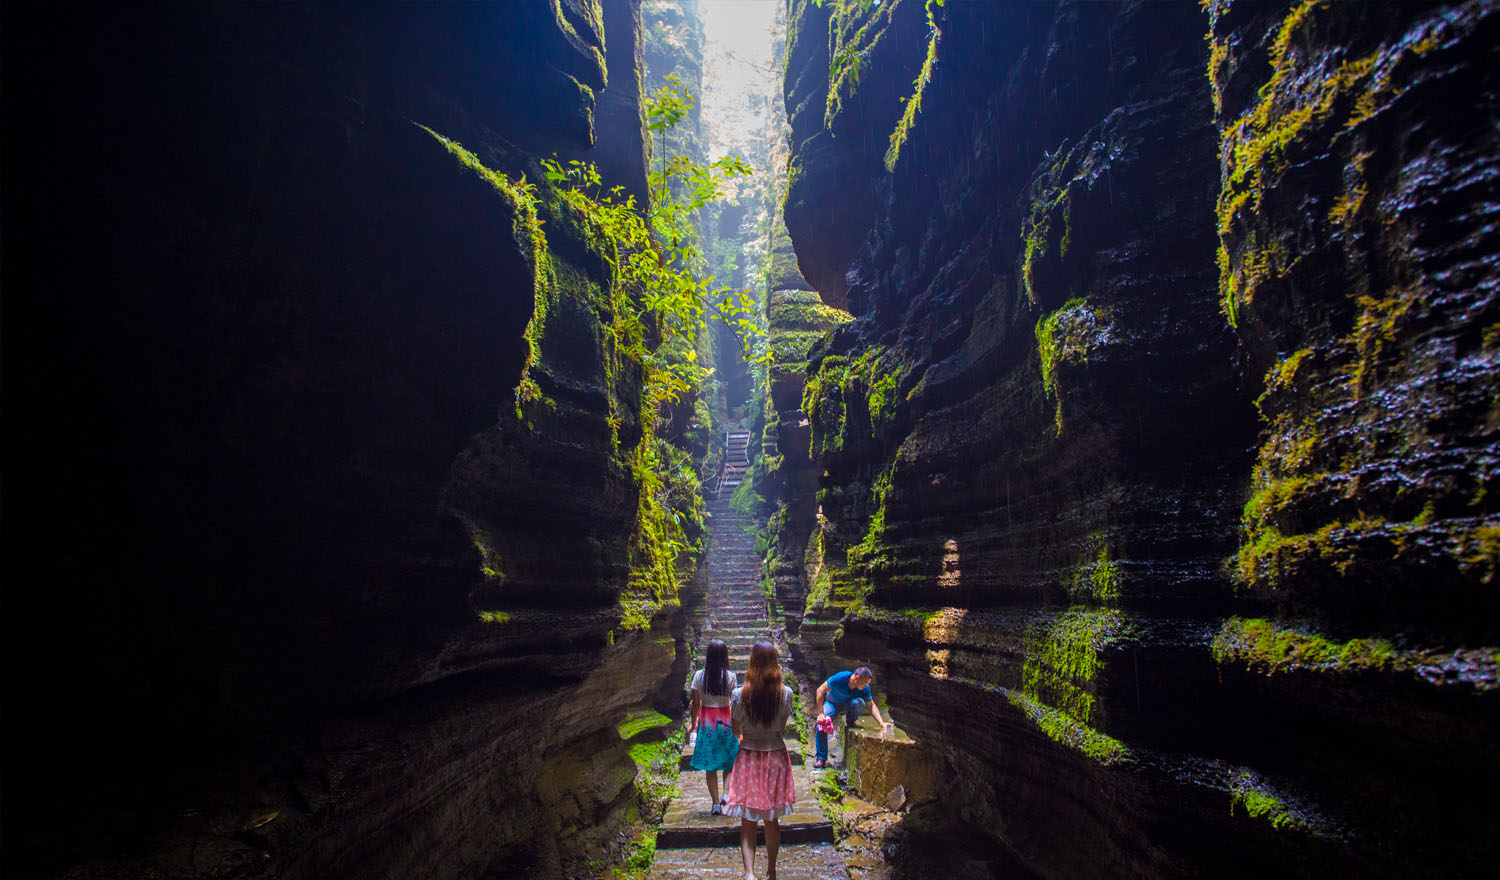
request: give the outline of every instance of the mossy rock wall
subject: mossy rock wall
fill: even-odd
[[[777,512],[768,522],[769,540],[773,551],[768,564],[775,591],[791,634],[798,634],[809,587],[802,561],[816,521],[818,473],[810,454],[810,424],[802,408],[809,354],[836,328],[852,319],[846,312],[824,304],[816,292],[808,290],[777,289],[769,297],[769,343],[773,360],[768,368],[768,399],[776,430],[777,455],[761,460],[768,482],[777,488]]]
[[[618,853],[617,832],[639,807],[633,762],[614,724],[642,706],[678,711],[679,650],[673,634],[676,579],[662,537],[671,513],[640,490],[640,373],[610,350],[603,243],[539,182],[536,155],[614,156],[610,180],[636,187],[642,175],[638,5],[561,0],[452,7],[177,4],[7,11],[16,31],[48,35],[10,54],[18,68],[52,71],[6,93],[8,106],[46,131],[7,156],[7,208],[30,219],[6,239],[10,275],[48,278],[46,295],[7,296],[7,353],[33,366],[6,379],[9,415],[27,428],[9,434],[6,496],[6,798],[5,867],[7,876],[74,876],[570,876]],[[589,786],[557,792],[578,748],[590,750]]]
[[[787,220],[806,274],[827,301],[847,301],[855,318],[811,350],[803,399],[823,515],[803,557],[809,592],[802,632],[835,630],[839,656],[872,661],[896,717],[947,765],[945,815],[991,868],[1065,877],[1111,872],[1150,876],[1475,873],[1497,828],[1486,805],[1497,777],[1494,561],[1494,228],[1484,186],[1495,160],[1494,6],[1318,3],[987,5],[948,2],[910,20],[884,4],[864,22],[830,21],[830,5],[795,4],[786,89],[794,133]],[[881,33],[852,95],[826,113],[841,39]],[[918,112],[896,120],[889,96],[921,97]]]

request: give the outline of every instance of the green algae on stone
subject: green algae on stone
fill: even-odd
[[[1280,23],[1267,51],[1270,73],[1253,104],[1235,119],[1220,119],[1224,176],[1218,203],[1222,309],[1231,326],[1238,326],[1242,310],[1252,303],[1261,284],[1284,277],[1293,260],[1284,240],[1263,240],[1246,219],[1260,210],[1267,193],[1274,189],[1301,149],[1321,149],[1324,141],[1358,129],[1409,87],[1397,77],[1411,59],[1425,55],[1443,43],[1452,22],[1426,22],[1407,38],[1363,55],[1337,47],[1313,54],[1298,47],[1298,43],[1327,25],[1322,19],[1347,15],[1349,6],[1327,0],[1304,0],[1294,6]],[[1349,157],[1345,187],[1325,217],[1330,231],[1347,230],[1366,200],[1365,164],[1374,153],[1360,150]],[[1223,117],[1224,71],[1233,50],[1212,30],[1209,72],[1216,114]],[[1208,10],[1215,23],[1224,10],[1215,5]]]
[[[1119,563],[1113,559],[1108,545],[1102,545],[1093,557],[1084,557],[1074,570],[1069,582],[1069,594],[1076,600],[1090,600],[1101,603],[1116,603],[1121,597],[1121,576]]]
[[[855,97],[868,60],[887,33],[896,10],[904,0],[888,0],[884,3],[876,3],[871,0],[835,0],[828,23],[830,64],[824,122],[825,128],[832,128],[845,103]],[[821,0],[812,0],[819,6]]]
[[[628,741],[645,731],[666,726],[672,723],[668,717],[654,710],[648,710],[631,714],[627,719],[616,726],[616,730],[621,739]]]
[[[1024,661],[1020,692],[1029,698],[1056,708],[1084,724],[1094,724],[1097,714],[1096,679],[1103,668],[1102,651],[1121,634],[1124,621],[1120,612],[1114,609],[1075,606],[1053,618],[1040,620],[1027,627],[1024,645]]]
[[[1213,639],[1211,648],[1215,661],[1221,664],[1234,662],[1267,675],[1301,669],[1338,672],[1396,669],[1405,665],[1405,660],[1393,645],[1382,639],[1351,639],[1342,643],[1334,642],[1317,633],[1283,627],[1267,619],[1231,617],[1225,622]]]
[[[1108,765],[1124,764],[1135,760],[1135,755],[1123,742],[1100,732],[1069,714],[1051,707],[1012,688],[1005,694],[1010,703],[1019,709],[1050,739],[1068,747],[1101,764]]]
[[[831,327],[851,321],[854,317],[846,311],[824,304],[816,292],[783,290],[772,294],[769,306],[769,324],[772,329],[793,330],[813,330],[821,332]]]
[[[1231,782],[1230,815],[1234,815],[1241,809],[1248,818],[1264,820],[1276,830],[1293,830],[1306,833],[1315,831],[1313,824],[1293,809],[1283,797],[1253,774],[1243,772]]]
[[[622,612],[621,626],[626,630],[647,629],[656,611],[677,603],[678,587],[701,553],[701,544],[688,534],[689,527],[701,537],[703,529],[703,504],[698,488],[695,470],[687,453],[652,435],[643,437],[632,458],[632,467],[640,487],[636,528],[630,543],[630,575],[619,599]]]

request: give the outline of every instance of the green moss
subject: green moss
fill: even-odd
[[[1404,665],[1404,659],[1390,643],[1379,639],[1354,639],[1341,643],[1336,643],[1317,633],[1282,627],[1266,619],[1246,619],[1235,617],[1227,620],[1213,639],[1211,647],[1216,662],[1240,664],[1267,675],[1298,669],[1340,672],[1393,669]]]
[[[580,34],[569,17],[569,13],[586,19],[591,31],[602,39],[604,35],[603,15],[599,0],[576,0],[569,4],[568,13],[564,12],[560,0],[549,0],[550,9],[555,27],[565,35],[575,51],[586,52],[601,76],[607,76],[607,68],[603,49]],[[579,84],[580,89],[592,92],[586,86]]]
[[[1121,578],[1118,563],[1111,558],[1109,548],[1105,546],[1099,549],[1097,556],[1091,566],[1086,567],[1088,589],[1096,601],[1108,603],[1118,601],[1121,596],[1120,582]]]
[[[803,393],[802,408],[809,418],[812,431],[811,456],[815,459],[840,452],[842,448],[845,423],[845,408],[842,382],[847,361],[844,356],[828,356],[823,359],[816,370],[809,374]]]
[[[671,719],[660,713],[653,710],[648,710],[630,715],[626,720],[617,725],[617,732],[622,740],[631,740],[644,731],[662,727],[671,724]]]
[[[794,367],[805,366],[810,350],[825,335],[823,331],[793,331],[773,329],[770,334],[770,347],[773,371],[782,372]]]
[[[1035,287],[1035,272],[1038,261],[1047,254],[1049,225],[1044,221],[1034,222],[1025,230],[1022,265],[1022,284],[1028,301],[1035,305],[1039,302]]]
[[[915,90],[911,96],[904,100],[903,114],[889,138],[889,145],[884,157],[884,165],[888,172],[893,172],[904,144],[919,114],[924,93],[932,78],[934,68],[938,59],[938,47],[942,33],[936,22],[934,7],[941,4],[931,0],[927,0],[926,9],[929,28],[929,36],[925,59],[918,76],[913,83]]]
[[[1043,315],[1038,320],[1035,332],[1041,364],[1044,391],[1050,396],[1056,395],[1056,367],[1062,347],[1059,330],[1059,325],[1067,314],[1083,307],[1085,302],[1079,297],[1067,301],[1061,308]]]
[[[1298,67],[1303,59],[1290,48],[1299,34],[1313,28],[1318,11],[1331,6],[1330,0],[1303,0],[1285,17],[1269,51],[1271,75],[1260,91],[1258,102],[1236,121],[1223,127],[1221,155],[1225,157],[1225,171],[1217,209],[1222,251],[1220,260],[1222,309],[1230,325],[1237,325],[1241,309],[1253,300],[1259,285],[1284,275],[1291,260],[1280,241],[1259,241],[1253,232],[1236,241],[1234,233],[1244,212],[1258,211],[1264,194],[1278,181],[1287,167],[1289,150],[1301,139],[1317,140],[1317,131],[1343,111],[1350,126],[1362,119],[1358,92],[1369,89],[1376,70],[1377,54],[1351,59],[1317,53],[1320,60],[1333,63],[1331,71],[1312,77]],[[1362,195],[1352,190],[1335,209],[1333,220],[1341,224],[1356,211]],[[1215,76],[1215,100],[1223,99],[1216,74],[1228,50],[1216,45],[1211,52],[1211,76]]]
[[[1419,292],[1413,289],[1393,289],[1383,297],[1360,296],[1357,301],[1359,311],[1351,338],[1357,352],[1357,356],[1350,374],[1350,384],[1357,399],[1373,390],[1382,364],[1393,350],[1399,350],[1403,344],[1400,328],[1409,324],[1424,309]]]
[[[1060,308],[1039,317],[1035,330],[1043,390],[1048,397],[1055,399],[1054,426],[1059,433],[1063,430],[1063,409],[1057,381],[1058,368],[1063,362],[1084,363],[1101,324],[1110,319],[1104,310],[1089,307],[1082,298],[1071,298]]]
[[[528,351],[521,378],[515,389],[516,415],[524,425],[532,423],[526,412],[533,407],[554,405],[545,396],[531,372],[540,359],[541,344],[550,311],[555,307],[556,279],[540,212],[548,206],[539,196],[537,188],[522,174],[513,180],[506,175],[485,166],[476,155],[458,143],[423,125],[417,124],[443,146],[464,167],[492,186],[510,206],[514,217],[512,231],[518,241],[525,243],[533,273],[533,315],[524,333]]]
[[[754,481],[748,472],[742,481],[735,489],[731,496],[730,505],[734,511],[750,516],[760,516],[767,504],[764,498],[753,491]]]
[[[492,546],[484,535],[474,532],[471,536],[472,544],[479,553],[481,562],[481,571],[485,578],[503,583],[505,579],[499,554]]]
[[[621,627],[628,630],[647,629],[657,610],[677,603],[677,589],[683,578],[696,567],[697,558],[701,555],[704,531],[702,499],[698,492],[697,470],[688,454],[651,434],[646,434],[633,452],[628,462],[640,487],[635,528],[630,541],[630,574],[620,597]]]
[[[1375,517],[1363,516],[1355,520],[1327,523],[1313,532],[1287,535],[1273,523],[1251,523],[1246,526],[1247,538],[1236,555],[1232,569],[1236,580],[1243,585],[1273,589],[1286,580],[1289,574],[1315,562],[1339,576],[1346,575],[1355,562],[1357,542],[1368,537],[1385,537],[1399,550],[1408,542],[1414,526],[1410,523],[1394,522]],[[1290,493],[1297,481],[1287,481],[1284,491]]]
[[[497,610],[483,610],[478,613],[480,620],[486,623],[500,624],[507,623],[512,619],[510,614],[506,612]]]
[[[868,61],[885,34],[895,9],[903,0],[890,0],[884,3],[875,3],[868,0],[840,0],[834,6],[829,22],[829,47],[830,65],[824,124],[830,130],[844,103],[854,97]]]
[[[804,570],[808,576],[809,588],[805,602],[806,608],[812,611],[820,611],[828,606],[832,595],[832,576],[825,559],[825,538],[820,527],[810,540],[804,558]]]
[[[894,463],[878,473],[872,482],[871,499],[873,510],[868,518],[866,532],[860,543],[847,551],[848,562],[852,565],[869,564],[883,549],[882,540],[884,536],[885,528],[887,498],[890,491],[894,472]]]
[[[772,331],[816,331],[820,333],[854,319],[848,312],[824,304],[816,293],[808,291],[778,291],[772,297],[769,308],[769,324]]]
[[[1056,708],[1084,724],[1094,723],[1097,710],[1095,681],[1103,666],[1101,651],[1119,635],[1121,619],[1117,610],[1076,606],[1051,619],[1038,622],[1028,626],[1024,642],[1025,661],[1023,665],[1021,692],[1028,697]]]
[[[1262,783],[1257,782],[1251,774],[1246,773],[1241,775],[1232,785],[1230,811],[1233,816],[1240,809],[1250,818],[1264,820],[1278,830],[1288,830],[1311,831],[1309,824],[1294,812],[1282,798]]]
[[[1057,710],[1012,688],[1006,695],[1010,703],[1019,709],[1050,739],[1079,752],[1094,761],[1107,765],[1117,765],[1133,761],[1135,757],[1131,750],[1122,742],[1098,731],[1068,714]]]
[[[841,774],[830,772],[823,775],[816,783],[814,793],[819,805],[827,816],[836,816],[844,810],[844,803],[845,791],[840,780]]]
[[[1482,521],[1461,534],[1458,540],[1460,564],[1466,569],[1474,572],[1479,579],[1486,583],[1494,582],[1496,573],[1500,571],[1500,522],[1490,521]]]

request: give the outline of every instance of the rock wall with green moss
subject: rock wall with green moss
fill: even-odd
[[[364,8],[269,4],[27,7],[6,24],[39,37],[8,55],[17,68],[50,71],[7,93],[7,106],[36,128],[6,159],[6,211],[29,220],[6,229],[7,452],[5,506],[5,874],[9,876],[306,877],[558,877],[597,873],[620,854],[619,832],[653,806],[635,780],[662,728],[630,721],[675,712],[686,659],[675,610],[692,583],[702,522],[694,463],[642,413],[641,371],[613,346],[606,240],[547,185],[536,158],[555,153],[597,161],[610,181],[643,193],[646,158],[641,108],[639,3],[529,0],[449,7],[409,4]],[[23,296],[11,278],[48,279]]]
[[[899,722],[946,763],[945,797],[913,821],[912,851],[929,853],[928,871],[1023,871],[1045,876],[1480,873],[1497,828],[1489,803],[1500,777],[1494,564],[1496,237],[1491,191],[1496,159],[1495,3],[1430,6],[1397,3],[989,4],[903,2],[794,2],[785,84],[793,147],[786,215],[802,271],[831,306],[847,304],[854,317],[811,352],[803,398],[822,514],[807,549],[808,613],[839,620],[838,655],[870,662]]]
[[[767,368],[768,397],[775,434],[775,451],[766,450],[757,468],[763,496],[777,507],[768,524],[768,540],[773,551],[766,565],[790,635],[798,636],[806,609],[809,581],[804,570],[804,557],[818,517],[817,495],[819,471],[810,453],[811,425],[802,405],[809,353],[833,330],[852,319],[846,312],[824,304],[814,291],[779,289],[769,294],[769,342],[772,360]]]

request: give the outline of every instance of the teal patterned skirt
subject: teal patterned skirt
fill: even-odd
[[[739,749],[737,738],[733,735],[729,720],[727,707],[706,707],[701,711],[695,746],[689,764],[692,768],[704,771],[728,771],[733,768]]]

